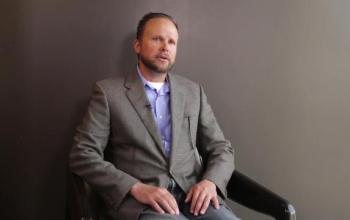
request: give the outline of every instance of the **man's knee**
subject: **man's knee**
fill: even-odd
[[[152,208],[148,208],[143,211],[142,211],[140,215],[139,220],[188,220],[187,218],[180,213],[180,215],[174,215],[166,213],[164,214],[158,213]]]

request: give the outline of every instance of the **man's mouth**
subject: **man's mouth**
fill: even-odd
[[[158,58],[157,59],[161,60],[162,61],[167,61],[171,59],[167,56],[165,55],[160,55],[156,57]]]

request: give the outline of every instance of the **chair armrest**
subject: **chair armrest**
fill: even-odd
[[[296,220],[296,213],[294,208],[288,201],[269,190],[256,182],[250,179],[241,173],[235,170],[229,182],[227,187],[228,197],[239,204],[251,209],[273,217],[278,220]]]
[[[89,198],[90,194],[90,186],[89,186],[84,182],[82,178],[71,172],[69,172],[67,182],[68,180],[67,187],[67,210],[69,216],[70,217],[66,219],[75,220],[91,220],[95,219],[92,212],[91,211],[91,206],[90,202],[91,198]]]

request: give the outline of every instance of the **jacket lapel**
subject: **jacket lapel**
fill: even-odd
[[[171,115],[172,131],[171,152],[171,157],[170,155],[171,159],[173,155],[176,155],[178,140],[181,131],[183,120],[184,114],[185,98],[185,94],[183,90],[182,86],[169,72],[170,92],[170,101]]]
[[[125,87],[128,88],[126,95],[141,119],[143,123],[147,129],[157,145],[165,155],[165,154],[161,137],[151,109],[150,109],[145,106],[149,103],[148,98],[144,90],[144,86],[136,70],[135,70],[126,76],[125,81]]]

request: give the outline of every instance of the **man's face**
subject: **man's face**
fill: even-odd
[[[167,73],[171,68],[174,64],[177,50],[177,44],[179,35],[177,30],[174,24],[170,20],[163,18],[153,18],[147,22],[142,37],[141,35],[141,40],[136,39],[134,43],[134,47],[135,51],[139,54],[140,58],[140,65],[143,65],[150,70],[157,73]]]

